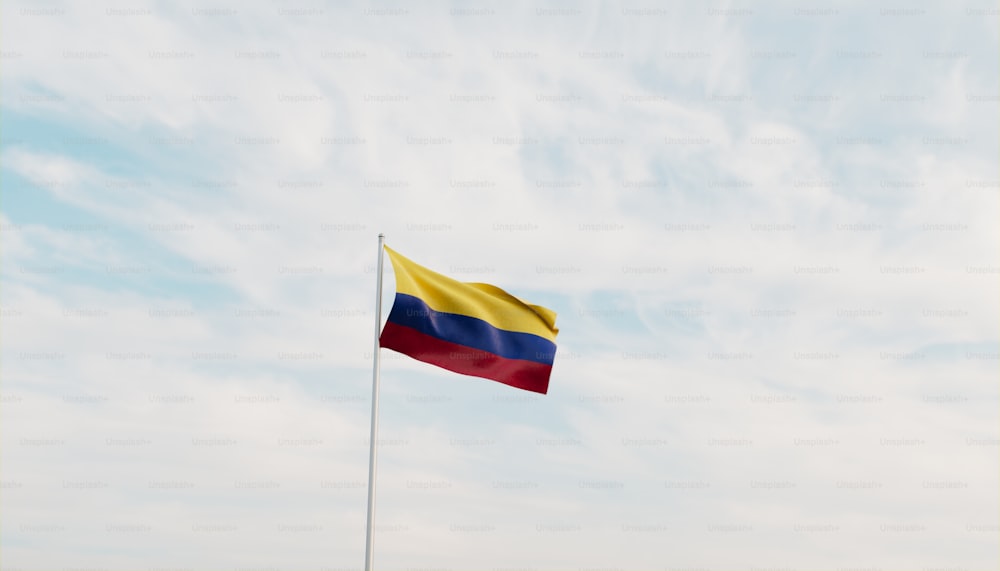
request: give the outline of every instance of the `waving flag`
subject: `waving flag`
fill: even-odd
[[[386,324],[380,335],[380,346],[457,373],[490,379],[518,388],[543,394],[547,391],[556,348],[555,342],[558,331],[555,325],[556,313],[546,308],[526,303],[497,287],[488,284],[460,282],[419,265],[385,246],[394,268],[396,279],[396,296]]]

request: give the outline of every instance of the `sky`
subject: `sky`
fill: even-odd
[[[448,372],[383,349],[374,566],[388,570],[592,571],[631,570],[981,570],[1000,565],[1000,302],[998,16],[995,2],[542,2],[99,1],[13,0],[0,5],[0,567],[6,570],[349,570],[363,567],[378,233],[403,256],[457,279],[490,283],[558,313],[558,350],[547,396]],[[387,262],[381,296],[387,314],[395,284]]]

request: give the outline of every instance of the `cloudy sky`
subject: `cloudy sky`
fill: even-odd
[[[991,2],[928,3],[522,2],[124,1],[77,2],[13,0],[0,7],[0,383],[0,565],[9,570],[348,570],[363,566],[377,235],[416,262],[462,280],[490,282],[559,313],[559,351],[546,397],[442,370],[383,351],[376,567],[389,570],[563,570],[996,569],[1000,552],[999,356],[998,8]],[[387,266],[383,298],[391,304],[394,277]]]

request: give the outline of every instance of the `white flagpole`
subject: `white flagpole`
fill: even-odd
[[[373,378],[370,446],[366,539],[365,571],[373,571],[375,487],[377,452],[376,448],[378,424],[378,409],[380,370],[380,360],[379,339],[381,320],[383,259],[384,245],[384,234],[380,233],[378,237],[378,249],[375,324],[373,355]]]

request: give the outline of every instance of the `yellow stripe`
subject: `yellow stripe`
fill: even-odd
[[[497,287],[488,284],[460,282],[421,266],[385,246],[395,271],[397,292],[418,297],[435,311],[465,315],[483,320],[500,329],[534,334],[554,342],[559,329],[555,326],[556,313],[544,307],[528,304]]]

